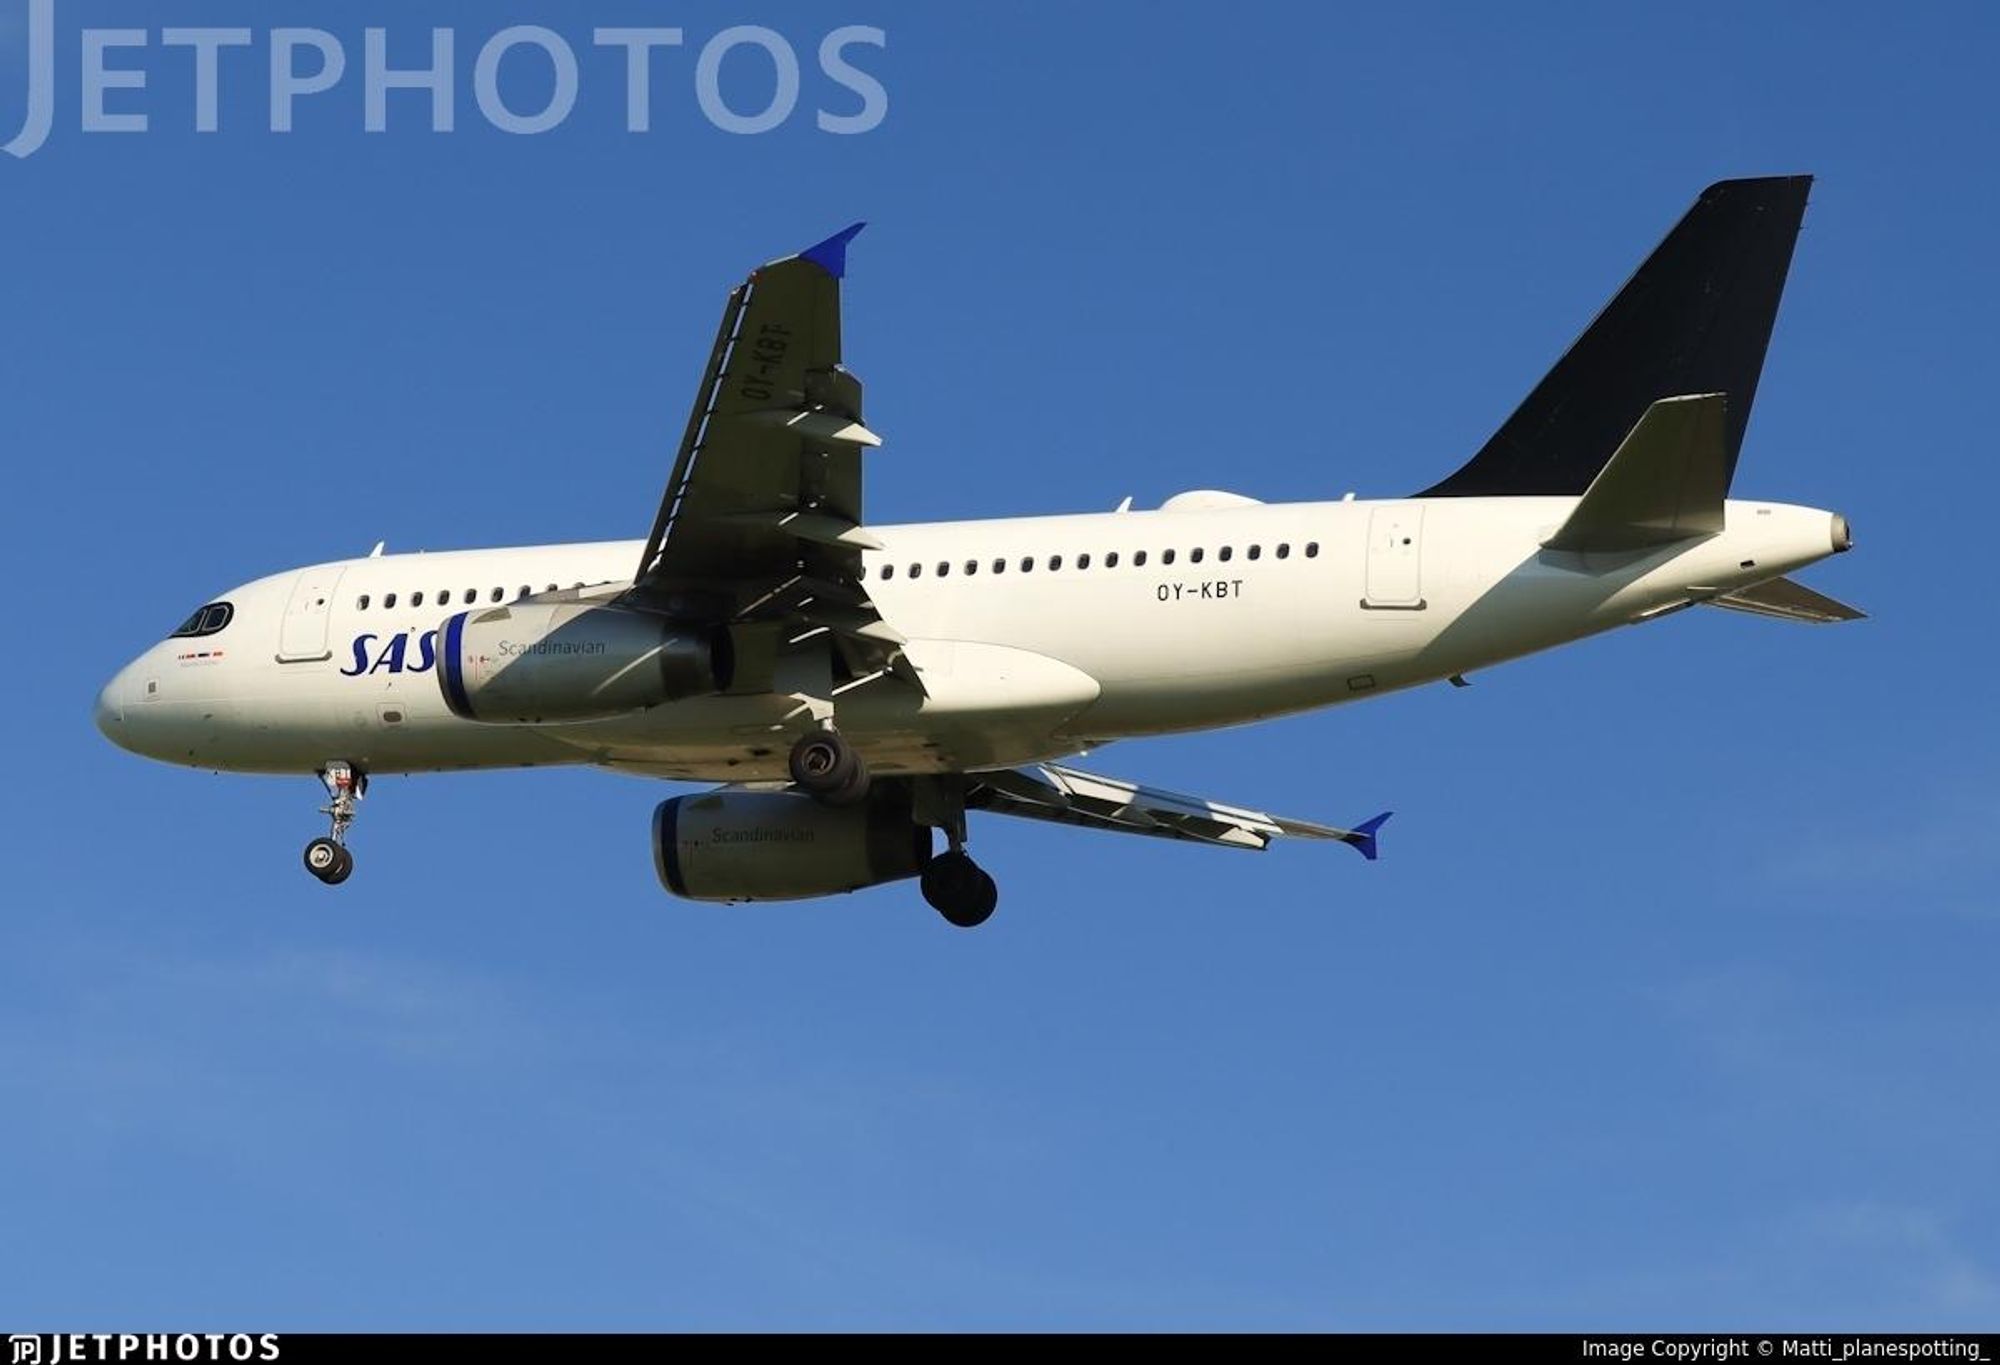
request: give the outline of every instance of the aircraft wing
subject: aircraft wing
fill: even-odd
[[[1381,814],[1352,830],[1295,820],[1139,785],[1053,765],[974,774],[966,808],[1072,825],[1260,851],[1280,835],[1350,844],[1371,861],[1377,857],[1377,833],[1390,814]]]
[[[684,618],[788,627],[787,639],[816,630],[830,630],[856,673],[898,665],[901,637],[881,620],[860,580],[860,551],[879,545],[860,526],[862,515],[861,453],[882,443],[862,422],[862,384],[841,363],[841,287],[848,245],[863,225],[857,224],[805,251],[762,266],[732,292],[636,576],[633,593]]]

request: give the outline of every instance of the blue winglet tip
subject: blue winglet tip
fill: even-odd
[[[1378,859],[1379,852],[1377,836],[1379,830],[1394,813],[1385,812],[1359,825],[1352,832],[1355,837],[1351,842],[1366,860],[1373,861]]]
[[[800,257],[819,266],[836,280],[843,279],[846,272],[846,255],[849,244],[866,225],[865,221],[855,223],[838,233],[800,253]]]

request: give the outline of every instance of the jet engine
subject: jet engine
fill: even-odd
[[[875,802],[852,806],[827,806],[799,792],[725,790],[667,800],[655,809],[652,847],[660,881],[673,895],[699,901],[730,902],[795,900],[846,892],[918,875],[932,856],[932,830],[911,820],[907,807]]]
[[[656,613],[615,606],[570,602],[515,604],[461,613],[448,618],[440,629],[437,674],[447,707],[462,719],[505,724],[588,721],[613,717],[675,700],[715,693],[729,684],[729,653],[726,633],[690,630]]]

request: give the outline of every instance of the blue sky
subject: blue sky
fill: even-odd
[[[56,132],[32,158],[0,160],[0,428],[13,484],[0,509],[15,604],[0,980],[0,1326],[365,1327],[1990,1327],[2000,1312],[2000,1010],[1990,973],[2000,926],[1991,631],[1996,16],[1989,6],[1410,6],[514,4],[62,0]],[[334,895],[300,871],[317,784],[169,770],[111,749],[89,725],[96,687],[212,592],[279,568],[356,553],[644,534],[725,292],[748,267],[865,217],[848,290],[848,360],[870,385],[870,514],[900,520],[1094,509],[1215,485],[1267,498],[1397,495],[1432,483],[1477,446],[1707,181],[1795,170],[1820,175],[1735,488],[1848,512],[1859,551],[1807,576],[1874,619],[1824,631],[1697,611],[1443,687],[1245,730],[1107,749],[1103,770],[1309,817],[1396,811],[1379,865],[1313,847],[1250,857],[985,820],[974,837],[1004,896],[986,930],[952,933],[904,885],[804,907],[696,908],[658,890],[644,843],[657,787],[588,771],[378,780],[362,815],[356,880]],[[581,100],[556,132],[512,138],[480,119],[465,66],[506,22],[549,23],[580,47]],[[770,134],[730,136],[700,116],[693,73],[698,45],[736,22],[778,29],[803,57],[802,111]],[[433,23],[459,29],[458,131],[432,134],[423,95],[393,95],[386,133],[362,133],[361,28],[377,22],[409,66]],[[79,132],[76,73],[82,26],[153,26],[147,89],[110,98],[153,119],[145,136]],[[352,69],[283,136],[268,132],[264,31],[281,23],[333,29]],[[859,103],[815,68],[818,38],[844,22],[883,27],[888,47],[851,53],[889,92],[887,119],[859,137],[818,132],[810,113]],[[591,26],[682,24],[688,47],[657,59],[653,133],[625,133],[622,73]],[[222,55],[221,133],[196,136],[188,53],[158,47],[159,24],[254,26],[260,47]],[[0,135],[20,126],[24,0],[0,1]],[[723,68],[724,93],[752,108],[762,93],[750,55]],[[523,107],[545,93],[524,61],[502,85]]]

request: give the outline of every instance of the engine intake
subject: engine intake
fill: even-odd
[[[503,724],[585,721],[615,717],[674,700],[715,693],[728,685],[729,657],[726,634],[693,632],[658,614],[623,607],[575,603],[522,603],[461,613],[448,618],[440,630],[437,675],[447,707],[462,719]]]
[[[797,900],[845,892],[916,876],[932,856],[931,828],[914,823],[907,809],[880,803],[843,807],[826,806],[799,792],[725,790],[667,800],[655,810],[652,833],[655,864],[662,885],[675,896],[698,901],[729,902]]]

